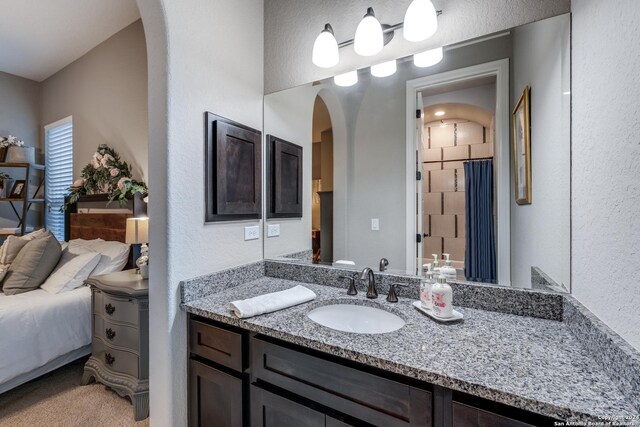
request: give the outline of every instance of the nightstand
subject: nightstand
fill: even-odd
[[[86,385],[94,380],[111,388],[121,396],[128,396],[133,404],[135,421],[149,417],[149,356],[148,333],[149,328],[148,301],[148,280],[144,279],[132,269],[119,272],[91,277],[84,282],[92,288],[92,355],[85,364],[82,384]]]

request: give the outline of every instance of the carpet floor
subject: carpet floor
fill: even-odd
[[[150,425],[148,418],[136,423],[133,417],[133,408],[129,400],[121,397],[101,384],[81,385],[81,381],[85,357],[39,378],[0,395],[0,426],[23,427],[57,427],[130,426],[141,427]]]

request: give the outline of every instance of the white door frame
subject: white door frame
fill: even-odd
[[[438,86],[461,81],[491,76],[496,76],[496,111],[495,118],[496,128],[494,143],[495,171],[497,179],[497,212],[498,220],[496,225],[497,235],[497,256],[498,284],[511,286],[510,273],[510,181],[509,132],[510,128],[509,115],[509,58],[486,63],[407,81],[406,88],[406,196],[407,203],[406,218],[407,231],[406,244],[406,267],[408,271],[414,270],[416,265],[415,254],[416,225],[415,168],[416,161],[415,142],[416,135],[415,127],[416,93],[428,87]]]

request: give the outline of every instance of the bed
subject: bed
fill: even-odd
[[[23,294],[8,296],[0,291],[0,394],[91,353],[91,292],[89,287],[82,286],[73,290],[56,294],[51,294],[40,288]],[[126,233],[126,218],[133,216],[134,212],[140,214],[139,207],[126,214],[119,210],[115,213],[106,212],[86,214],[78,213],[77,205],[69,209],[66,219],[68,233],[66,239],[91,239],[102,238],[106,240],[124,242]],[[101,202],[94,196],[89,198],[90,203]],[[132,254],[129,254],[129,261],[125,267],[131,267]]]

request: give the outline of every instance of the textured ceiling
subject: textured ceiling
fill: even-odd
[[[37,81],[42,81],[74,61],[105,40],[138,19],[140,15],[134,0],[0,0],[0,8],[2,19],[0,27],[0,70],[9,73]]]

